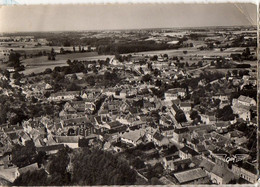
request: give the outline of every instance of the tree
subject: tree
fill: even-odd
[[[231,75],[230,71],[227,71],[226,76],[226,80],[228,80],[228,79]]]
[[[86,81],[90,86],[94,86],[96,82],[95,83],[95,78],[93,76],[89,76],[86,80]]]
[[[235,116],[233,113],[233,111],[230,105],[226,105],[228,106],[224,106],[223,109],[217,109],[216,116],[218,118],[224,121],[227,121],[234,120]]]
[[[21,63],[20,62],[20,57],[21,57],[20,53],[15,52],[11,52],[9,56],[9,62],[10,64],[8,65],[15,67],[13,68],[17,68],[20,67]]]
[[[31,186],[48,185],[47,173],[46,173],[44,169],[42,169],[37,171],[29,171],[25,173],[23,173],[17,178],[15,180],[13,184],[13,185],[18,186]]]
[[[197,118],[198,118],[199,115],[197,111],[195,110],[193,110],[190,115],[190,117],[193,121],[194,120]]]
[[[160,87],[161,87],[162,83],[160,79],[159,81],[158,78],[155,83],[155,86]]]
[[[198,64],[199,67],[202,67],[202,61],[199,61]]]
[[[13,79],[20,79],[22,77],[20,73],[17,71],[15,71],[13,75]]]
[[[176,121],[180,123],[185,122],[187,121],[186,117],[183,111],[182,110],[178,110],[175,115],[175,119],[178,120]]]
[[[33,96],[31,99],[32,103],[37,103],[38,101],[38,99]]]
[[[46,74],[51,74],[52,73],[52,69],[48,68],[46,68],[44,72]]]
[[[217,68],[222,68],[222,62],[219,60],[217,60],[216,65]]]
[[[156,55],[153,56],[149,59],[152,61],[157,61],[158,60],[158,56]]]
[[[55,52],[54,48],[52,48],[50,54],[48,56],[48,60],[55,60],[56,53]]]
[[[215,99],[213,100],[214,104],[215,107],[219,106],[219,105],[221,102],[221,100],[219,99]]]
[[[57,155],[52,156],[50,160],[49,172],[51,175],[56,173],[58,174],[62,174],[62,175],[66,173],[67,171],[67,166],[69,163],[69,157],[68,153],[71,151],[70,149],[65,147],[65,148],[62,149],[58,151]]]
[[[168,54],[164,54],[163,57],[168,59]]]
[[[72,181],[73,184],[84,185],[125,185],[134,184],[136,180],[136,172],[128,166],[126,162],[121,160],[116,156],[108,152],[105,152],[101,150],[95,150],[91,151],[87,149],[84,149],[76,155],[72,161],[73,170]]]
[[[233,76],[237,76],[238,72],[238,70],[233,70],[232,72]]]
[[[133,161],[132,165],[137,169],[140,169],[145,167],[145,164],[143,160],[142,160],[138,157]]]
[[[10,79],[10,72],[8,70],[4,70],[3,73],[4,76],[8,79]]]
[[[64,48],[60,48],[60,54],[64,54],[65,51]]]
[[[151,79],[151,75],[149,74],[147,74],[143,76],[142,79],[144,82],[149,82]]]
[[[17,165],[18,167],[22,167],[31,164],[32,160],[33,162],[33,158],[36,154],[36,149],[34,144],[33,141],[27,141],[26,143],[25,141],[25,146],[23,146],[16,144],[12,150],[12,160],[13,164]]]
[[[247,56],[246,57],[250,55],[251,53],[250,52],[250,48],[248,46],[245,50],[245,53],[244,51],[243,56]]]

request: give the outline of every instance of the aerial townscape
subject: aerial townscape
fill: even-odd
[[[1,74],[0,154],[0,176],[3,184],[26,185],[67,185],[178,184],[253,184],[257,181],[256,158],[256,131],[257,127],[256,86],[256,29],[252,27],[215,27],[213,28],[156,29],[143,30],[47,33],[8,33],[1,36]]]
[[[257,141],[257,27],[253,26],[210,26],[163,28],[62,31],[0,32],[0,186],[19,186],[128,185],[164,185],[215,184],[219,185],[232,184],[254,184],[258,181]]]

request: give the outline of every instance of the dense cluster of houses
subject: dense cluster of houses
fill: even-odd
[[[54,92],[51,85],[43,81],[21,87],[23,93],[27,99],[34,97],[42,102],[62,105],[58,115],[52,115],[37,117],[24,121],[21,126],[1,126],[0,133],[0,175],[12,181],[23,172],[40,169],[33,163],[20,169],[12,164],[12,148],[15,143],[25,146],[27,141],[33,141],[36,147],[37,152],[44,151],[48,154],[54,154],[65,146],[75,149],[87,146],[94,146],[115,153],[123,153],[127,149],[136,147],[142,144],[153,143],[155,148],[141,152],[148,156],[142,158],[146,165],[151,164],[161,163],[166,171],[159,180],[163,184],[226,184],[236,180],[244,180],[244,183],[255,183],[257,179],[257,172],[253,161],[245,144],[248,140],[244,132],[228,127],[240,121],[249,125],[256,125],[256,117],[251,114],[256,113],[256,102],[253,98],[243,95],[236,98],[231,98],[231,93],[236,92],[236,89],[248,84],[257,84],[249,77],[240,78],[233,76],[228,80],[223,78],[208,82],[204,79],[199,82],[198,86],[203,87],[210,85],[213,91],[205,94],[204,101],[219,100],[219,109],[230,105],[236,117],[232,121],[222,121],[215,116],[216,109],[209,106],[196,105],[192,99],[186,96],[194,91],[191,87],[185,88],[178,87],[169,89],[165,91],[162,98],[156,96],[151,89],[159,89],[154,83],[142,81],[142,76],[148,73],[152,75],[152,70],[145,66],[132,63],[126,73],[125,66],[117,60],[109,65],[126,76],[122,85],[118,84],[114,87],[91,88],[78,91],[64,91]],[[178,81],[184,81],[192,76],[189,72],[178,68],[174,65],[166,67],[164,61],[152,62],[152,64],[160,69],[161,74],[152,77],[156,80],[161,80],[165,82]],[[232,162],[226,158],[234,156],[237,151],[244,156],[237,162]],[[198,123],[194,124],[191,115],[196,110],[201,119]],[[186,122],[179,122],[175,115],[181,111],[186,118]],[[140,175],[146,178],[145,167],[138,171]],[[177,150],[173,152],[169,151],[171,146],[175,146]],[[48,98],[44,96],[46,92],[52,92]],[[236,85],[227,89],[228,84]],[[76,79],[82,79],[83,73]],[[203,108],[205,112],[200,112],[199,108]],[[139,71],[142,66],[143,73]]]

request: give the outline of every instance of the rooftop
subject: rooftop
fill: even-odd
[[[175,177],[179,182],[181,184],[196,180],[202,178],[206,177],[208,175],[200,168],[194,168],[196,169],[187,170],[182,172],[176,173],[174,175]]]

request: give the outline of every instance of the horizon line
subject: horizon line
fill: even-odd
[[[140,30],[149,30],[166,29],[191,29],[206,28],[223,27],[221,28],[236,27],[257,27],[257,24],[253,24],[255,25],[241,25],[223,26],[224,25],[216,26],[200,26],[192,27],[188,26],[178,27],[156,27],[138,28],[120,29],[95,29],[73,30],[58,30],[40,31],[16,31],[0,32],[1,34],[18,33],[37,33],[60,32],[85,32],[110,31],[123,31]]]

